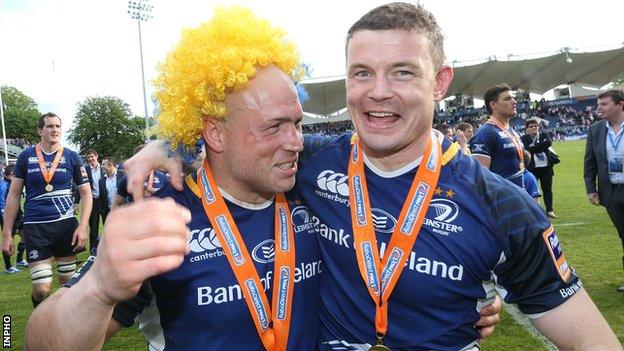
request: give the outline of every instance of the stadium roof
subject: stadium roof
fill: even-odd
[[[486,90],[493,85],[504,82],[516,89],[521,89],[532,93],[541,94],[561,84],[579,83],[597,86],[602,86],[620,77],[624,72],[624,48],[594,52],[574,52],[567,48],[563,48],[559,53],[543,57],[523,59],[515,59],[500,61],[494,57],[486,62],[454,68],[454,78],[448,91],[447,96],[463,94],[481,98]],[[305,112],[316,115],[329,116],[346,107],[345,103],[346,99],[344,76],[320,80],[309,80],[302,83],[310,95],[310,99],[303,107]]]

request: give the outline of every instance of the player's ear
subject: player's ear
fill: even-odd
[[[221,118],[209,117],[204,117],[203,121],[204,127],[203,136],[206,144],[207,152],[209,148],[214,152],[219,153],[223,152],[224,147],[223,132],[224,122]]]
[[[445,96],[448,89],[449,88],[453,78],[453,68],[448,65],[442,65],[438,71],[436,77],[434,96],[435,101],[441,101]]]

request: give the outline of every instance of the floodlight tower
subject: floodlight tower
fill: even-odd
[[[130,0],[128,3],[128,13],[130,14],[131,18],[137,20],[139,40],[140,58],[142,84],[143,92],[144,108],[145,122],[146,130],[149,126],[149,120],[147,104],[143,57],[142,44],[141,21],[148,21],[154,17],[150,14],[154,6],[149,4],[149,0],[142,0],[134,1]],[[146,142],[148,141],[148,137],[146,135]]]

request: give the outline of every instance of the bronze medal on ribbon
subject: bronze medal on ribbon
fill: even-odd
[[[61,145],[57,151],[56,150],[56,155],[51,163],[51,165],[48,169],[46,166],[41,147],[41,144],[37,144],[35,148],[40,170],[44,179],[47,184],[45,187],[46,192],[50,192],[53,190],[53,186],[51,184],[52,179],[62,157],[64,149]]]

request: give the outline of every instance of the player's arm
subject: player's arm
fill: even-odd
[[[116,304],[121,301],[127,301],[136,296],[144,282],[149,278],[176,268],[182,263],[184,256],[189,250],[187,240],[188,229],[186,225],[190,219],[190,212],[169,199],[151,199],[111,212],[105,225],[104,233],[98,248],[98,257],[75,285],[70,288],[64,288],[47,299],[35,309],[28,322],[25,340],[26,350],[99,350],[107,337],[111,336],[119,327],[117,323],[111,321]]]
[[[72,245],[74,245],[77,250],[84,248],[85,246],[87,236],[86,236],[89,220],[90,215],[92,210],[93,198],[92,198],[90,185],[89,183],[85,183],[78,186],[78,190],[82,200],[80,204],[81,208],[81,219],[79,224],[74,233],[72,240]]]
[[[111,208],[111,211],[117,209],[125,203],[125,201],[123,197],[118,194],[115,194]]]
[[[585,290],[582,288],[569,299],[543,316],[532,321],[536,328],[551,341],[556,344],[559,350],[622,350],[622,346],[608,324],[599,311]]]
[[[10,255],[13,253],[13,247],[12,230],[20,204],[20,200],[24,182],[24,180],[19,178],[13,177],[10,188],[7,195],[4,216],[2,251]]]

